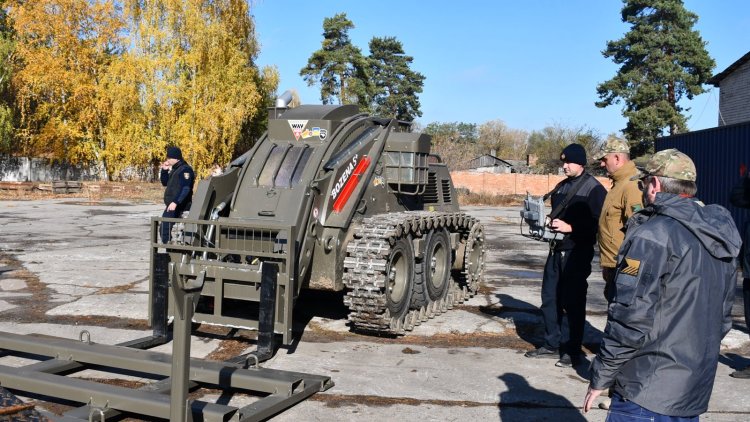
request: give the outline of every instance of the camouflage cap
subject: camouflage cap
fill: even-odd
[[[644,170],[647,175],[660,176],[681,180],[690,181],[696,181],[697,174],[695,166],[691,158],[676,149],[667,149],[656,153],[651,157],[646,165]]]
[[[612,153],[630,153],[630,147],[627,141],[613,137],[607,140],[603,145],[599,153],[594,157],[596,160],[600,160],[604,158],[607,154]]]

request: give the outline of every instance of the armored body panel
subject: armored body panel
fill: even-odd
[[[407,132],[408,127],[397,120],[375,118],[359,112],[356,106],[306,105],[284,111],[269,123],[268,130],[250,151],[231,163],[224,174],[203,180],[198,187],[188,219],[153,219],[152,247],[170,252],[172,275],[200,287],[202,293],[194,317],[196,321],[254,329],[267,306],[261,300],[260,271],[265,263],[279,266],[273,311],[274,331],[282,335],[286,345],[291,341],[291,323],[295,301],[302,288],[339,291],[346,290],[345,302],[350,310],[349,320],[354,329],[400,334],[432,315],[441,313],[477,290],[483,267],[484,241],[481,224],[460,211],[448,168],[430,153],[430,139],[427,135]],[[159,224],[176,223],[171,239],[157,239]]]

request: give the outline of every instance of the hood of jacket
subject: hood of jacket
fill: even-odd
[[[719,259],[725,259],[737,257],[740,251],[741,239],[731,214],[726,208],[715,204],[705,205],[695,198],[687,198],[674,194],[658,192],[654,203],[649,206],[654,214],[668,216],[678,221],[689,231],[693,233],[709,252],[713,256]]]

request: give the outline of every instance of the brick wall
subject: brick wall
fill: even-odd
[[[566,177],[563,175],[545,175],[512,173],[508,174],[482,173],[467,171],[453,171],[451,174],[455,188],[464,188],[476,193],[485,193],[499,195],[526,194],[527,191],[533,195],[542,195],[552,190],[557,183]],[[609,189],[611,184],[608,178],[604,177],[596,177],[605,188]]]
[[[750,121],[750,60],[735,70],[720,82],[719,119],[718,125],[721,126]]]

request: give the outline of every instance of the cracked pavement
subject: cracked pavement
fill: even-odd
[[[604,421],[607,412],[595,409],[583,416],[580,409],[587,386],[587,366],[556,368],[553,360],[524,358],[522,353],[540,343],[543,335],[539,311],[542,268],[547,255],[547,244],[521,237],[518,207],[464,207],[465,211],[479,218],[484,223],[487,249],[485,279],[478,295],[461,305],[418,326],[408,335],[396,338],[371,337],[349,331],[341,293],[307,291],[302,293],[295,311],[295,343],[281,349],[264,367],[331,376],[336,385],[327,392],[319,393],[272,419],[280,421],[314,420],[329,421],[368,420],[495,420]],[[0,330],[23,334],[40,333],[76,339],[82,328],[89,331],[94,342],[112,344],[147,336],[149,217],[160,215],[160,204],[117,201],[91,203],[67,199],[27,201],[0,201]],[[704,421],[730,421],[750,419],[750,400],[745,393],[750,381],[728,377],[733,368],[750,364],[750,339],[744,325],[739,294],[734,309],[735,327],[724,340],[709,412],[700,418]],[[191,348],[192,356],[224,359],[254,348],[255,332],[200,325],[196,329]],[[606,321],[606,303],[602,296],[603,283],[596,259],[589,281],[587,321],[584,343],[590,360],[596,350]],[[244,403],[248,397],[231,397],[230,405]],[[0,357],[0,364],[19,364],[17,360]],[[215,392],[208,391],[205,398],[217,398]],[[169,352],[171,343],[156,349]],[[49,411],[60,411],[60,407],[50,406]]]

